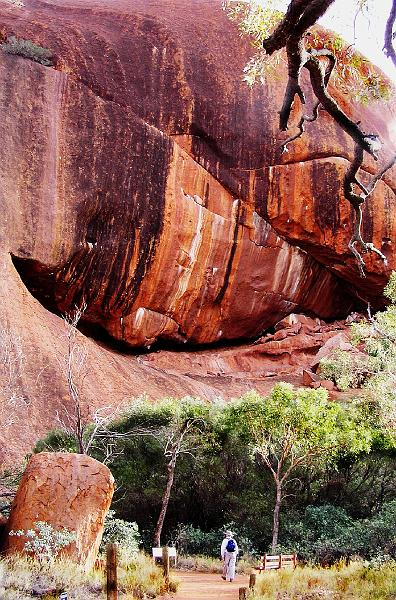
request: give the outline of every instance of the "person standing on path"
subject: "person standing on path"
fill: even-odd
[[[225,535],[221,545],[221,557],[223,561],[223,572],[222,577],[224,580],[233,581],[235,577],[235,572],[236,560],[239,550],[236,542],[233,537],[233,533],[230,531],[226,531],[224,535]]]

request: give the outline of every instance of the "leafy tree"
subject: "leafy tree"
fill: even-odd
[[[133,404],[126,415],[117,423],[112,424],[110,428],[122,436],[123,431],[131,431],[139,425],[140,436],[150,436],[156,439],[161,447],[166,464],[166,482],[162,497],[160,511],[155,527],[153,539],[154,546],[160,546],[160,539],[174,483],[176,468],[180,457],[185,454],[195,458],[207,448],[214,444],[215,440],[211,426],[213,418],[213,407],[197,399],[187,397],[180,400],[166,399],[158,404],[152,405],[147,403]]]
[[[356,258],[361,276],[365,277],[363,257],[354,245],[358,243],[364,252],[374,252],[385,261],[386,257],[372,244],[364,241],[361,234],[362,214],[362,205],[372,193],[377,183],[396,162],[396,152],[386,157],[381,168],[368,185],[364,185],[358,178],[358,173],[362,165],[365,152],[377,160],[382,146],[379,136],[374,132],[368,133],[342,110],[328,89],[330,77],[344,78],[343,88],[351,89],[350,80],[364,83],[364,92],[360,94],[366,98],[382,98],[387,96],[389,86],[375,70],[369,68],[362,57],[352,52],[339,36],[331,38],[316,31],[312,33],[310,29],[336,0],[290,0],[285,14],[276,9],[280,3],[275,0],[267,0],[264,5],[256,0],[224,0],[224,6],[230,18],[238,22],[242,33],[252,37],[254,45],[261,48],[261,56],[252,60],[244,70],[248,83],[262,78],[269,58],[274,67],[274,58],[280,50],[285,49],[288,67],[288,78],[282,107],[279,112],[279,129],[285,132],[289,127],[292,108],[296,98],[303,105],[307,102],[302,83],[303,68],[309,72],[310,86],[317,100],[311,108],[311,114],[302,114],[297,127],[298,133],[287,138],[281,145],[281,152],[287,151],[287,146],[304,133],[306,123],[317,121],[320,109],[326,111],[330,116],[350,137],[355,145],[354,158],[344,177],[343,194],[351,204],[356,214],[353,234],[348,246]],[[392,0],[392,6],[386,26],[384,44],[385,50],[396,66],[396,57],[394,48],[396,9],[396,0]],[[357,5],[361,8],[365,4],[364,0]]]
[[[283,383],[275,385],[269,397],[265,399],[254,392],[249,393],[240,400],[229,407],[229,424],[249,440],[252,455],[262,467],[270,472],[275,486],[275,501],[273,513],[272,544],[272,551],[275,551],[278,541],[280,509],[286,494],[287,486],[297,469],[315,464],[325,464],[335,459],[344,449],[350,453],[369,452],[371,442],[371,432],[352,410],[335,403],[328,402],[326,390],[294,389],[291,385]]]

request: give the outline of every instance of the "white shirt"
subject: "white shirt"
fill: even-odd
[[[225,537],[222,542],[221,547],[221,558],[224,559],[226,551],[226,547],[229,540],[229,539],[233,539],[235,543],[236,548],[235,549],[235,555],[237,555],[239,551],[238,545],[237,544],[234,538],[229,537]]]

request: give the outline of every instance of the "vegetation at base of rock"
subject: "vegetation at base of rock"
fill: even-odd
[[[103,535],[100,549],[101,553],[105,553],[107,544],[112,543],[116,543],[121,548],[124,553],[127,553],[132,560],[136,557],[139,551],[139,547],[141,540],[137,524],[133,522],[132,523],[115,517],[115,510],[109,510],[105,518]]]
[[[396,586],[396,563],[392,562],[382,565],[375,562],[353,562],[347,565],[342,561],[330,569],[311,568],[307,567],[303,568],[298,567],[294,570],[285,569],[278,572],[269,572],[257,578],[257,584],[255,590],[255,600],[348,600],[352,598],[363,600],[393,600]]]
[[[103,569],[97,569],[87,573],[83,567],[63,558],[44,563],[35,560],[30,557],[14,555],[0,560],[0,597],[4,600],[29,600],[34,592],[36,595],[48,593],[44,597],[48,600],[59,597],[60,592],[67,591],[69,600],[102,600],[106,599],[105,580],[105,573]],[[162,570],[155,566],[151,558],[140,553],[132,561],[123,562],[121,552],[118,571],[119,598],[142,598],[154,597],[163,593],[165,588]]]
[[[61,530],[55,530],[52,525],[43,521],[39,521],[34,524],[34,529],[24,530],[10,531],[8,535],[12,536],[23,537],[27,540],[24,545],[24,550],[29,553],[33,554],[38,561],[53,561],[60,553],[62,549],[70,545],[76,538],[76,534],[65,528]]]
[[[382,426],[392,434],[396,433],[396,272],[392,272],[389,282],[384,291],[384,295],[389,299],[390,305],[383,311],[378,312],[373,316],[351,326],[351,335],[352,341],[360,351],[355,354],[338,349],[320,363],[320,372],[323,377],[332,379],[341,390],[360,388],[364,390],[366,399],[370,403],[370,411],[373,418],[380,418]]]
[[[4,51],[5,53],[19,56],[39,63],[45,66],[53,66],[53,55],[50,49],[39,46],[30,40],[20,39],[14,36],[9,36],[5,42],[0,45],[0,49]]]

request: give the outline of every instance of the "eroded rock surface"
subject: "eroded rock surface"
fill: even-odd
[[[115,0],[110,4],[101,0],[27,0],[22,9],[0,0],[0,34],[4,38],[12,34],[50,49],[54,55],[53,68],[0,51],[0,196],[2,215],[0,223],[1,325],[23,349],[24,361],[13,375],[18,394],[11,407],[8,387],[4,387],[0,435],[5,440],[0,456],[22,453],[38,435],[55,424],[55,416],[70,400],[59,360],[67,351],[62,320],[45,310],[66,311],[76,304],[87,303],[85,319],[131,347],[147,347],[158,341],[197,344],[256,338],[289,313],[303,311],[323,320],[344,316],[364,298],[381,305],[381,290],[394,263],[395,174],[389,173],[364,213],[364,233],[388,254],[388,272],[377,258],[368,258],[366,281],[362,281],[347,248],[352,222],[350,207],[339,196],[343,174],[354,151],[351,142],[326,114],[281,157],[279,151],[278,112],[282,99],[286,73],[267,85],[249,89],[241,80],[242,69],[253,51],[223,14],[220,0]],[[83,400],[89,409],[117,403],[145,392],[154,397],[190,394],[208,397],[237,395],[252,385],[250,360],[262,360],[256,347],[235,369],[242,375],[231,384],[184,373],[183,368],[164,370],[149,359],[123,354],[86,339],[88,358]],[[390,149],[395,112],[392,106],[361,108],[351,103],[344,107],[372,133],[379,132]],[[376,166],[367,160],[364,168],[371,173]]]
[[[103,464],[88,456],[68,453],[48,453],[44,452],[32,456],[22,477],[7,524],[7,532],[34,529],[36,521],[43,521],[50,524],[56,530],[67,529],[76,533],[76,540],[62,550],[62,554],[68,556],[88,569],[92,567],[96,558],[102,536],[104,519],[110,505],[114,489],[114,480],[108,468]],[[27,537],[7,536],[4,549],[6,553],[23,552]]]

